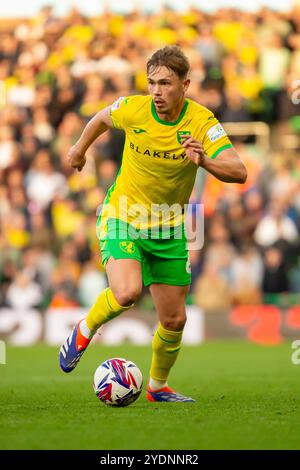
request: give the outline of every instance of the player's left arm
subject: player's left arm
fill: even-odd
[[[225,149],[220,152],[214,160],[204,155],[202,164],[201,166],[221,181],[229,183],[236,183],[245,184],[247,177],[247,170],[233,146],[232,148]]]
[[[233,147],[227,148],[219,152],[217,156],[213,159],[205,155],[202,143],[190,136],[182,145],[185,149],[188,158],[198,166],[202,167],[223,182],[232,183],[245,183],[247,176],[247,171],[237,152]]]

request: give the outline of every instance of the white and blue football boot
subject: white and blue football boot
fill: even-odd
[[[65,342],[60,349],[59,356],[60,366],[63,371],[67,373],[71,372],[76,366],[91,340],[82,335],[79,327],[81,320],[76,324],[71,333]]]

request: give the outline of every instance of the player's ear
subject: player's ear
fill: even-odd
[[[191,80],[187,78],[183,80],[183,87],[184,93],[187,91],[190,84],[190,82]]]

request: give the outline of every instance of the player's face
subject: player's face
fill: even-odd
[[[182,104],[187,89],[190,82],[188,79],[182,80],[178,76],[174,71],[164,66],[153,68],[148,72],[148,86],[149,94],[152,96],[155,106],[157,114],[167,114],[172,113],[172,111]]]

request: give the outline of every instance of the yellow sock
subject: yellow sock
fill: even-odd
[[[150,377],[155,380],[159,381],[166,382],[171,368],[174,364],[181,348],[181,343],[182,335],[183,331],[174,331],[166,330],[160,323],[154,336],[152,344],[152,360],[150,372]]]
[[[86,324],[90,330],[94,331],[100,327],[100,326],[114,318],[124,311],[125,311],[132,307],[132,305],[126,307],[119,305],[113,294],[112,290],[109,288],[107,288],[99,295],[95,303],[89,312],[86,318]]]

